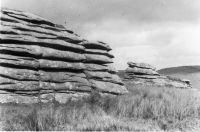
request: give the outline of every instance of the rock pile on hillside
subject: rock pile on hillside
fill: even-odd
[[[116,71],[108,65],[112,62],[113,55],[108,52],[112,49],[108,45],[102,42],[90,42],[82,38],[76,34],[60,25],[55,24],[43,18],[26,12],[17,11],[6,9],[1,9],[0,22],[0,74],[0,102],[22,102],[20,103],[29,102],[27,103],[40,101],[44,102],[52,98],[60,102],[65,102],[70,97],[84,96],[87,95],[94,90],[102,93],[115,94],[123,94],[127,92],[120,78],[116,75]]]
[[[131,79],[132,78],[137,78],[150,79],[154,79],[158,78],[159,74],[156,72],[156,68],[148,64],[144,63],[140,63],[128,62],[129,67],[124,71],[127,73],[127,78]]]
[[[190,88],[192,87],[190,81],[188,80],[181,79],[168,76],[160,75],[156,70],[156,68],[148,64],[144,63],[127,62],[129,67],[124,71],[119,71],[118,74],[123,80],[125,83],[126,84],[130,83],[143,85],[162,86],[169,87],[186,88]]]

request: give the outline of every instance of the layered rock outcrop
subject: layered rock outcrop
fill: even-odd
[[[87,95],[94,90],[102,93],[115,94],[121,94],[128,93],[120,78],[116,75],[116,71],[108,65],[113,62],[111,58],[115,57],[108,52],[112,49],[106,43],[100,42],[90,42],[80,37],[72,31],[66,29],[62,26],[58,25],[38,16],[25,12],[17,11],[6,9],[1,9],[0,20],[0,95],[0,102],[31,102],[44,101],[51,96],[58,101],[63,102],[70,97],[84,96]]]
[[[126,68],[127,78],[137,78],[150,79],[154,79],[158,78],[159,74],[156,72],[156,68],[148,64],[144,63],[140,63],[128,62],[129,67],[127,69]]]
[[[156,68],[148,64],[144,63],[127,62],[129,67],[124,71],[119,71],[118,75],[122,78],[125,83],[130,83],[143,85],[164,86],[168,87],[185,88],[190,88],[192,87],[190,81],[188,80],[181,79],[168,76],[160,75],[156,70]]]

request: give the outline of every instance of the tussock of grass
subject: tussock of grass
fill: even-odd
[[[83,100],[75,101],[70,100],[65,104],[59,104],[55,102],[44,104],[25,105],[13,104],[1,105],[1,114],[0,123],[3,124],[2,130],[73,130],[185,130],[200,129],[200,97],[193,95],[192,91],[182,89],[164,88],[158,87],[136,86],[127,86],[131,92],[130,94],[117,97],[102,97],[95,95],[91,95],[91,97],[82,99]]]

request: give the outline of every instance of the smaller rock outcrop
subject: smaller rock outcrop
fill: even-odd
[[[161,76],[156,72],[156,68],[148,64],[144,63],[140,63],[128,62],[129,67],[125,70],[125,71],[127,75],[127,77],[125,78],[130,79],[135,78],[150,79],[155,79],[159,77],[157,76]]]
[[[190,88],[192,87],[190,81],[188,80],[177,78],[169,76],[160,75],[156,70],[156,68],[148,64],[144,63],[142,63],[128,62],[128,68],[124,71],[119,71],[118,74],[122,79],[125,84],[131,83],[134,84],[146,85],[157,86],[171,87],[182,88]]]

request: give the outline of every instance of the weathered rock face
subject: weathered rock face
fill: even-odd
[[[169,76],[161,76],[156,70],[156,68],[148,64],[144,63],[140,63],[128,62],[128,66],[130,66],[124,71],[125,72],[121,71],[118,73],[119,75],[123,80],[126,84],[126,82],[135,84],[150,85],[165,86],[169,87],[186,88],[191,88],[191,84],[189,80],[183,80],[178,78],[174,78]]]
[[[121,94],[128,93],[120,78],[116,75],[116,71],[108,65],[113,62],[111,58],[115,57],[108,52],[112,49],[108,45],[102,42],[90,42],[80,37],[71,31],[64,28],[63,26],[55,24],[41,17],[28,13],[19,11],[15,11],[7,9],[2,9],[0,13],[0,64],[0,102],[36,102],[40,101],[45,102],[46,98],[52,96],[58,101],[64,103],[69,97],[86,96],[90,94],[93,90],[100,91],[101,93],[116,94]]]

